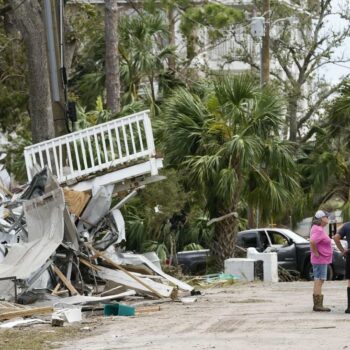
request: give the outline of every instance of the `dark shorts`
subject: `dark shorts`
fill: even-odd
[[[345,272],[345,279],[346,279],[350,280],[350,260],[349,251],[347,256],[346,254]]]

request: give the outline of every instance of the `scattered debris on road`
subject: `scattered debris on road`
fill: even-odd
[[[23,317],[41,317],[47,322],[46,314],[50,314],[50,323],[54,326],[61,326],[66,323],[81,321],[84,311],[107,315],[134,315],[159,310],[159,305],[135,307],[131,304],[136,300],[173,300],[190,294],[193,289],[190,285],[165,273],[158,262],[149,260],[146,255],[123,252],[126,238],[124,219],[119,209],[147,183],[161,180],[157,172],[162,166],[161,161],[156,159],[152,132],[147,111],[62,137],[28,147],[25,152],[27,171],[30,184],[21,188],[14,194],[8,189],[2,191],[0,207],[0,298],[3,302],[0,306],[0,321]],[[118,194],[119,203],[112,206],[112,199]],[[7,327],[16,327],[18,323],[7,323]],[[27,319],[25,324],[32,324]]]

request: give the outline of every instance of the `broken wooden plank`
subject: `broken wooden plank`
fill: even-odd
[[[105,261],[110,265],[115,268],[122,271],[130,277],[135,280],[144,287],[153,293],[160,298],[164,297],[160,294],[154,289],[145,283],[140,279],[125,269],[120,265],[116,263],[112,260],[105,256],[104,253],[97,250],[93,247],[90,245],[91,250],[96,254],[99,254],[100,258],[101,258]]]
[[[145,257],[141,255],[137,255],[135,254],[134,253],[133,258],[138,258],[147,266],[157,274],[168,280],[169,282],[183,290],[188,291],[192,291],[194,288],[188,284],[180,280],[176,279],[176,278],[165,273],[155,265],[155,264]]]
[[[101,293],[100,296],[103,296],[107,294],[113,292],[111,291],[115,291],[119,289],[123,289],[125,287],[120,285],[119,286],[109,289]]]
[[[58,282],[55,288],[54,288],[51,294],[53,295],[57,294],[57,293],[59,290],[61,286],[60,282],[59,284]]]
[[[125,264],[125,269],[131,272],[134,272],[139,273],[145,275],[153,275],[153,271],[149,268],[143,265],[139,265],[127,264],[126,266]]]
[[[12,311],[16,311],[26,309],[26,306],[19,304],[12,303],[4,301],[0,301],[0,314],[7,313]]]
[[[63,289],[58,291],[54,294],[58,296],[65,294],[69,295],[69,293],[68,289]]]
[[[118,284],[123,285],[130,289],[136,290],[140,294],[153,296],[155,295],[153,291],[157,291],[157,294],[164,298],[170,297],[174,289],[173,287],[156,282],[147,278],[138,278],[138,280],[133,279],[129,274],[126,274],[121,270],[103,267],[101,265],[101,271],[98,272],[98,276],[105,280],[112,281]],[[138,282],[141,280],[142,284]]]
[[[39,307],[35,308],[27,309],[24,310],[12,311],[0,314],[0,320],[4,320],[13,318],[17,317],[34,316],[32,315],[44,314],[53,312],[53,307]]]
[[[136,307],[135,309],[135,313],[136,315],[150,312],[156,312],[161,310],[160,306],[147,306],[145,307]]]
[[[78,291],[77,291],[71,283],[60,270],[58,267],[53,264],[52,263],[52,268],[53,270],[58,276],[68,289],[71,293],[73,295],[79,295]]]
[[[83,264],[92,269],[93,270],[98,271],[101,269],[96,265],[95,265],[84,259],[79,257],[79,261]]]
[[[85,208],[91,197],[91,195],[86,192],[78,191],[73,190],[68,188],[64,188],[64,197],[67,204],[68,204],[69,210],[72,214],[76,215],[76,217],[79,217]]]

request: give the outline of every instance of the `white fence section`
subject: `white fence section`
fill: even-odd
[[[131,162],[136,163],[143,160],[148,161],[155,157],[155,148],[151,124],[149,116],[149,111],[143,111],[129,116],[114,120],[46,141],[26,147],[24,152],[28,179],[31,180],[35,172],[47,166],[57,178],[59,183],[63,183],[69,180],[82,178],[88,175]],[[157,175],[157,168],[153,170],[152,175]]]

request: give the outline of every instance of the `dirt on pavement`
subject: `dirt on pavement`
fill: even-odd
[[[317,313],[312,311],[312,282],[294,282],[269,284],[260,282],[248,283],[238,283],[226,288],[207,289],[194,303],[188,304],[177,302],[161,304],[161,311],[130,317],[117,317],[99,320],[99,325],[90,332],[85,334],[83,338],[59,343],[51,343],[50,348],[84,350],[131,349],[155,350],[218,349],[252,349],[256,350],[295,349],[321,350],[326,349],[350,349],[350,314],[345,314],[347,281],[334,281],[324,283],[325,305],[331,308],[330,313]]]

